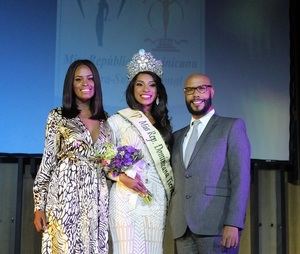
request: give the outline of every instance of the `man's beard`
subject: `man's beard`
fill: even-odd
[[[191,101],[190,103],[186,101],[186,105],[188,110],[192,115],[201,116],[205,115],[209,110],[212,104],[212,99],[210,96],[208,99],[204,99],[203,101],[204,103],[204,107],[200,110],[194,110],[191,105]]]

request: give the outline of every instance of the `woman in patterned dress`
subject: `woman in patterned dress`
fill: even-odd
[[[160,62],[155,60],[150,53],[145,53],[142,49],[139,54],[136,54],[129,69],[129,78],[130,82],[126,91],[126,97],[129,108],[120,111],[108,119],[110,125],[114,134],[115,142],[117,146],[129,145],[141,150],[143,154],[143,158],[116,178],[111,177],[115,182],[111,188],[110,197],[109,219],[111,232],[113,243],[113,254],[163,254],[163,243],[167,206],[173,186],[173,176],[169,161],[170,155],[167,147],[171,144],[172,133],[166,105],[167,103],[167,96],[165,88],[161,81],[160,77],[162,73]],[[145,202],[146,195],[151,195],[152,199],[150,202]]]
[[[43,232],[42,243],[42,254],[54,253],[67,254],[108,254],[108,190],[105,175],[97,162],[97,153],[106,142],[111,142],[111,135],[109,127],[106,122],[106,115],[103,108],[101,86],[99,74],[94,64],[88,60],[76,60],[69,67],[65,77],[63,95],[63,107],[54,109],[49,113],[46,128],[45,146],[41,164],[34,182],[33,192],[34,198],[34,224],[38,232]]]

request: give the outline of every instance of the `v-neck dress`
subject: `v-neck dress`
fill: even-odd
[[[79,117],[69,119],[62,117],[60,107],[50,112],[47,120],[45,146],[41,164],[34,182],[33,192],[34,196],[35,210],[40,210],[45,211],[48,224],[48,228],[44,231],[42,241],[42,254],[50,253],[73,254],[104,254],[108,253],[108,189],[106,181],[105,173],[95,159],[96,154],[106,142],[111,142],[111,132],[106,122],[99,123],[100,133],[98,139],[93,143],[90,133],[82,122]]]

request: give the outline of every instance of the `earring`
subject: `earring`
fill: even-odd
[[[155,102],[157,106],[159,103],[159,97],[157,96]]]

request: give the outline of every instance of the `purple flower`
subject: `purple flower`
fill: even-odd
[[[117,148],[117,153],[114,158],[112,158],[108,166],[110,168],[114,175],[118,175],[119,173],[124,172],[127,168],[131,166],[141,159],[143,157],[140,149],[137,149],[131,146],[121,146]]]

